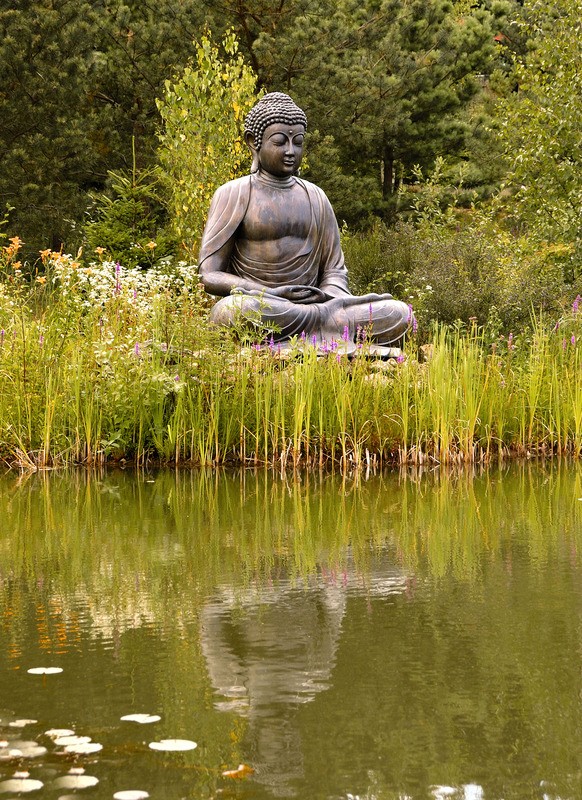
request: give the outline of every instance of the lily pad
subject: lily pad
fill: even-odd
[[[40,745],[35,741],[24,741],[16,740],[11,743],[13,748],[8,752],[18,751],[18,757],[23,758],[37,758],[46,754],[48,749]]]
[[[26,671],[30,674],[39,675],[46,675],[59,674],[63,672],[63,669],[59,667],[39,667],[35,668],[31,668]]]
[[[146,798],[149,798],[149,793],[145,791],[141,790],[123,790],[116,792],[113,796],[114,800],[146,800]]]
[[[65,751],[72,754],[85,755],[93,754],[102,750],[103,746],[100,744],[92,742],[76,744],[69,745],[65,747]]]
[[[74,735],[66,735],[58,737],[54,740],[56,746],[64,746],[86,744],[92,741],[91,737],[85,736],[79,736],[72,734]]]
[[[54,780],[51,786],[58,789],[74,790],[90,788],[95,786],[99,783],[99,779],[93,776],[72,774],[68,774]]]
[[[191,740],[179,739],[166,739],[159,742],[152,742],[148,745],[151,749],[161,751],[185,751],[197,749],[197,743]]]
[[[158,715],[153,715],[136,713],[127,715],[120,717],[121,721],[130,721],[135,722],[141,724],[147,724],[157,722],[161,720],[161,717]]]
[[[19,719],[9,723],[9,727],[18,728],[22,728],[30,724],[34,724],[38,722],[38,720],[32,719]]]
[[[0,783],[0,793],[8,792],[23,793],[27,793],[39,790],[43,788],[43,783],[38,780],[27,778],[14,777]]]
[[[50,729],[45,731],[45,735],[49,736],[50,738],[54,739],[65,736],[71,736],[75,735],[75,731],[70,729]]]

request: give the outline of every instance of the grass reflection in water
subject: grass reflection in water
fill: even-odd
[[[0,481],[0,674],[1,692],[11,711],[2,714],[0,739],[12,736],[7,725],[19,717],[39,720],[27,735],[43,744],[42,732],[57,726],[76,730],[104,744],[90,769],[100,781],[91,794],[109,797],[132,784],[160,797],[211,797],[220,789],[238,797],[427,797],[437,786],[453,786],[460,798],[479,786],[485,798],[540,797],[540,780],[557,783],[547,796],[577,796],[582,768],[579,650],[581,597],[582,477],[579,467],[525,465],[502,472],[440,474],[397,473],[352,481],[336,476],[188,472],[7,475]],[[52,755],[29,766],[33,780],[64,777],[71,763],[62,763]],[[147,753],[149,741],[196,740],[194,753]],[[63,667],[63,675],[37,679],[26,671],[41,664]],[[147,726],[124,724],[119,717],[142,714],[162,718]],[[1,778],[9,780],[19,763],[0,764]]]

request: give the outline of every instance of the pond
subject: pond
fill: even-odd
[[[430,798],[563,800],[582,797],[582,466],[553,463],[447,474],[398,472],[374,476],[286,475],[246,472],[136,472],[7,474],[0,477],[0,797],[95,798],[211,798],[265,799],[290,797],[332,800]]]

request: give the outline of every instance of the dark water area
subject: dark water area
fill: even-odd
[[[238,798],[252,800],[288,797],[340,800],[431,798],[563,800],[582,797],[582,469],[579,464],[520,465],[478,473],[394,473],[350,480],[328,475],[274,476],[266,473],[138,472],[7,474],[0,477],[0,797],[74,797],[111,798],[119,791],[140,790],[153,798]],[[67,729],[103,746],[92,753],[69,752],[51,729]],[[182,738],[198,745],[186,751],[153,750],[150,743]],[[120,718],[135,713],[160,716],[146,724]],[[29,673],[36,668],[59,668],[53,675]]]

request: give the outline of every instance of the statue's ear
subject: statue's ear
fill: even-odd
[[[259,168],[259,149],[255,146],[255,142],[253,134],[247,131],[244,136],[245,142],[251,151],[252,155],[251,173],[257,172]]]

